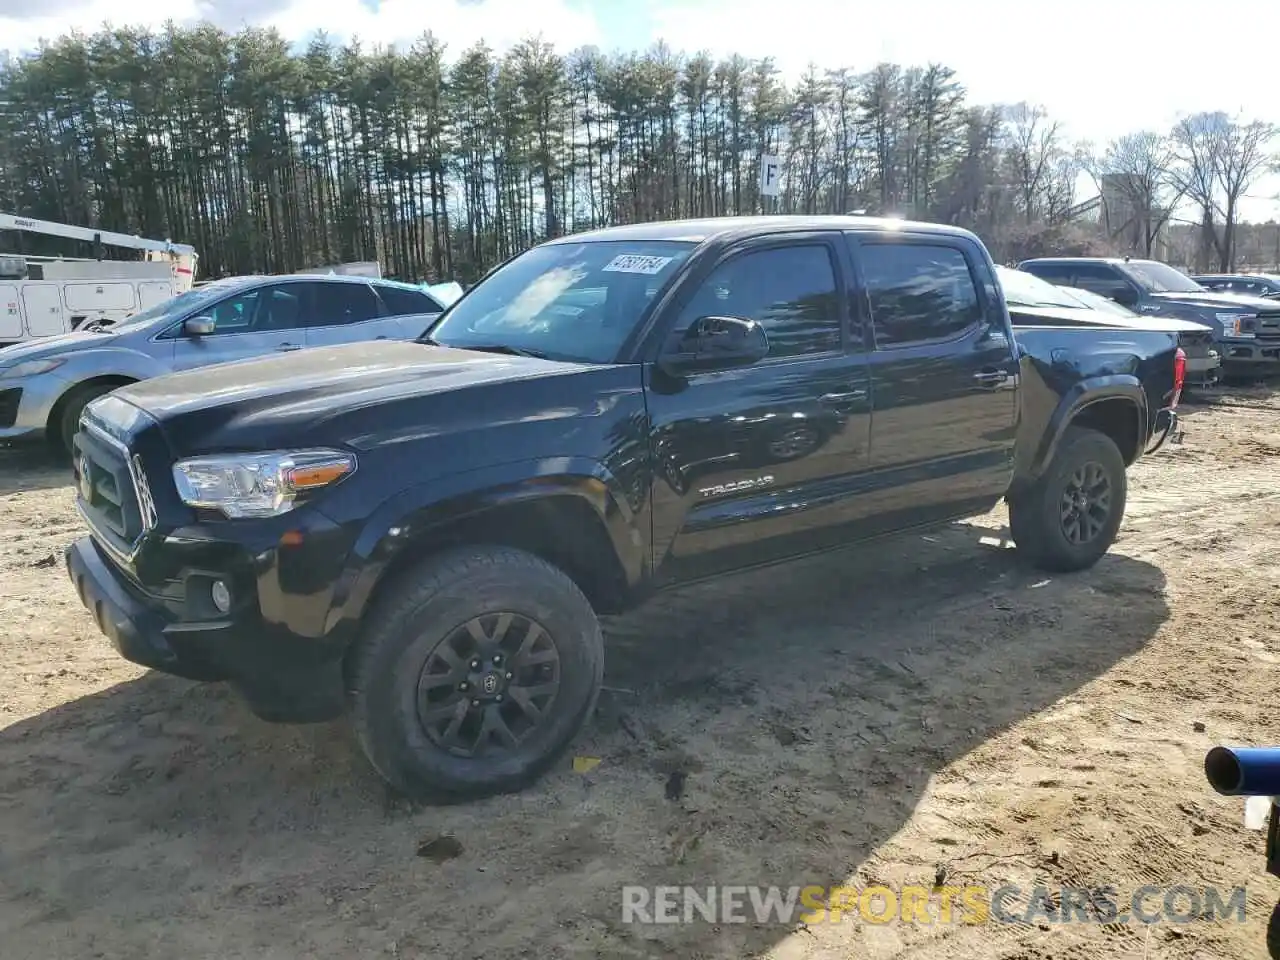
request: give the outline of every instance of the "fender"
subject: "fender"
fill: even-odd
[[[1133,404],[1138,427],[1140,454],[1148,431],[1147,397],[1139,378],[1129,374],[1113,374],[1086,378],[1073,385],[1062,397],[1052,414],[1031,466],[1030,479],[1037,479],[1047,468],[1058,448],[1067,428],[1084,409],[1101,401],[1121,399]]]
[[[364,523],[349,554],[335,591],[326,626],[326,632],[345,620],[352,626],[363,614],[374,589],[389,565],[403,550],[445,524],[501,506],[559,496],[575,496],[588,504],[603,524],[630,588],[648,572],[647,539],[618,479],[599,462],[583,457],[559,457],[506,463],[448,475],[409,488],[383,502]]]

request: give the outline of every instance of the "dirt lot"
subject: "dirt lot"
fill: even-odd
[[[529,793],[469,806],[415,810],[387,797],[341,724],[285,729],[256,721],[226,690],[147,673],[118,659],[79,605],[55,556],[79,532],[64,472],[31,459],[0,453],[0,726],[0,957],[20,958],[266,958],[745,957],[1249,958],[1265,956],[1265,926],[1280,884],[1262,873],[1262,835],[1242,830],[1242,805],[1212,795],[1200,773],[1204,751],[1215,742],[1280,742],[1280,546],[1280,394],[1236,393],[1189,415],[1186,442],[1144,462],[1132,474],[1129,518],[1114,553],[1089,574],[1049,579],[1024,570],[998,541],[1003,515],[866,550],[792,565],[674,594],[607,626],[611,658],[600,714],[575,751],[602,761],[588,774],[564,766]],[[931,884],[941,862],[951,883],[1116,886],[1123,897],[1142,884],[1248,885],[1247,923],[903,925],[622,925],[623,884]],[[452,834],[462,850],[444,863],[417,854],[421,842]],[[688,774],[682,798],[664,796],[672,770]]]

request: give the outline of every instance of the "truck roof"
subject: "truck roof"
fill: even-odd
[[[1092,263],[1122,265],[1126,263],[1156,263],[1161,262],[1145,258],[1103,257],[1076,257],[1064,256],[1062,257],[1039,257],[1022,260],[1019,264],[1036,263]]]
[[[978,240],[972,232],[959,227],[942,224],[851,215],[757,215],[651,222],[609,227],[560,237],[548,242],[556,244],[609,240],[634,241],[681,241],[699,243],[707,241],[806,230],[835,230],[887,233],[905,231]]]

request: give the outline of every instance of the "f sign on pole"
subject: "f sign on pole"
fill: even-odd
[[[765,155],[761,157],[760,180],[760,196],[774,198],[769,206],[776,212],[778,198],[780,194],[780,178],[781,166],[779,157],[771,155]]]

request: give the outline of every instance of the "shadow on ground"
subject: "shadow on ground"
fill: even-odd
[[[55,458],[43,445],[27,445],[15,446],[0,444],[0,496],[21,492],[67,486],[71,483],[71,467]]]
[[[0,733],[0,932],[6,960],[54,956],[387,957],[742,957],[768,948],[792,932],[781,924],[640,926],[621,924],[621,887],[626,884],[838,884],[909,819],[934,775],[994,734],[1052,705],[1141,648],[1168,616],[1159,569],[1115,554],[1084,575],[1048,579],[1018,567],[1011,551],[980,541],[977,528],[960,525],[935,533],[769,569],[666,595],[607,626],[611,660],[599,714],[575,752],[602,761],[590,774],[573,773],[569,761],[525,794],[465,806],[413,810],[386,796],[340,724],[286,729],[257,722],[223,689],[151,674],[16,723]],[[421,842],[442,833],[458,839],[457,857],[441,863],[416,854]],[[683,797],[665,796],[672,773],[685,775]]]

